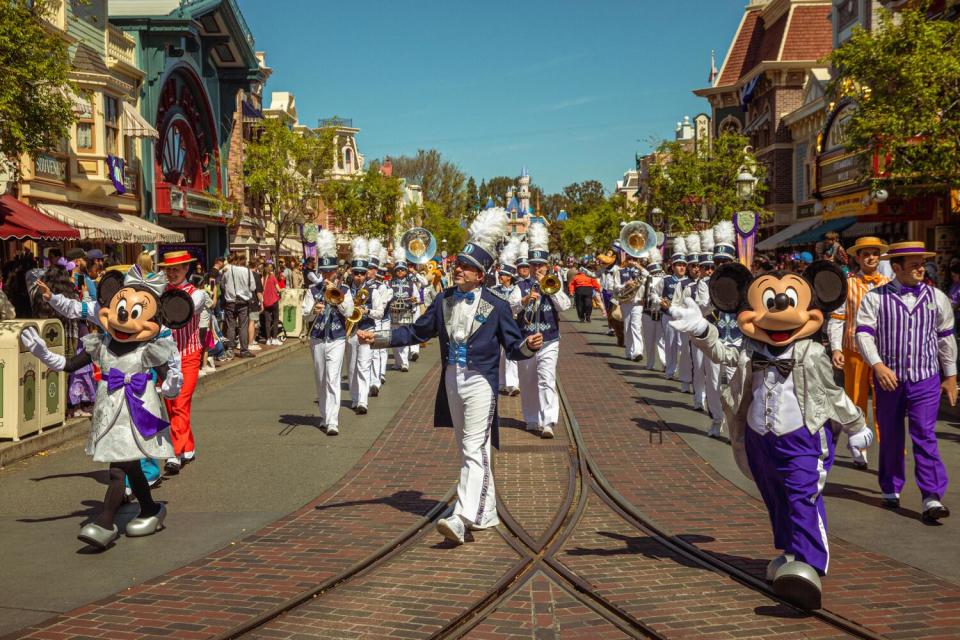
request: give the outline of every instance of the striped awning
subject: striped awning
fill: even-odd
[[[132,104],[125,101],[123,103],[123,131],[125,136],[159,139],[159,132],[146,120]]]
[[[77,209],[66,205],[48,204],[41,204],[37,207],[47,215],[73,227],[79,231],[81,240],[107,240],[120,243],[135,244],[143,244],[159,242],[171,243],[184,242],[183,234],[162,227],[137,216],[106,211],[92,212]]]

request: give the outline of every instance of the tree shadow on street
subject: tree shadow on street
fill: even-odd
[[[414,490],[401,490],[389,495],[371,499],[346,501],[334,503],[328,503],[315,506],[315,510],[322,511],[330,509],[349,508],[349,507],[382,504],[400,511],[422,516],[441,503],[437,500],[424,497],[422,492]]]
[[[54,474],[32,478],[30,480],[34,482],[39,482],[54,479],[77,478],[89,478],[94,480],[99,484],[105,485],[108,484],[109,474],[109,469],[100,469],[102,470],[83,472],[73,472]]]

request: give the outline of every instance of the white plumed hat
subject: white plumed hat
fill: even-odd
[[[331,231],[324,229],[318,233],[316,244],[317,254],[317,269],[327,271],[337,269],[337,248],[336,237]]]
[[[380,240],[376,238],[373,238],[368,241],[368,253],[369,257],[368,262],[370,267],[379,267],[381,264],[381,256],[382,244]]]
[[[516,267],[519,257],[521,245],[519,238],[515,237],[511,237],[501,251],[499,256],[500,272],[505,273],[515,278],[517,277],[517,272]]]
[[[369,244],[366,238],[360,237],[355,237],[351,242],[352,255],[351,266],[351,270],[359,272],[365,272],[369,267],[368,259],[369,257]]]
[[[714,257],[714,261],[719,258],[726,259],[731,261],[736,259],[735,234],[732,221],[726,220],[718,223],[714,228],[714,238],[715,242]]]
[[[699,233],[695,232],[692,232],[685,237],[687,261],[694,264],[698,262],[699,255],[701,248],[701,241]]]
[[[701,243],[699,262],[702,265],[713,265],[713,254],[715,245],[714,236],[714,230],[711,228],[700,231]]]
[[[686,243],[684,237],[675,237],[672,242],[673,251],[672,249],[671,260],[673,262],[686,262],[686,253],[687,255]]]
[[[528,258],[531,264],[543,264],[547,262],[549,255],[549,233],[545,225],[536,221],[530,225],[527,230],[527,240],[529,247],[529,254]]]
[[[508,217],[504,209],[499,207],[495,207],[480,211],[468,229],[468,242],[458,254],[456,259],[480,269],[484,272],[489,271],[496,261],[498,253],[498,245],[506,234]]]

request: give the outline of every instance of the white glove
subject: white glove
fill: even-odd
[[[176,397],[181,390],[184,379],[182,375],[179,371],[169,371],[161,386],[161,392],[165,397],[170,398]]]
[[[848,444],[851,449],[856,449],[860,451],[867,450],[872,444],[874,439],[874,435],[873,431],[866,427],[854,434],[848,436]]]
[[[708,328],[708,323],[704,318],[702,312],[694,299],[690,298],[685,298],[680,305],[671,305],[668,312],[673,319],[669,321],[669,325],[675,330],[682,333],[686,333],[696,336],[702,335]]]
[[[23,345],[37,358],[50,369],[58,371],[62,371],[66,363],[66,358],[62,355],[57,354],[50,352],[45,342],[33,327],[28,327],[22,331],[20,339]]]

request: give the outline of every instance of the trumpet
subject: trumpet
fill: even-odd
[[[360,307],[355,307],[351,315],[346,319],[345,324],[346,336],[351,336],[354,330],[363,317],[363,311]],[[359,298],[359,291],[358,296]]]
[[[338,306],[342,304],[344,299],[344,294],[335,284],[329,284],[324,291],[323,297],[325,302],[333,306]]]

